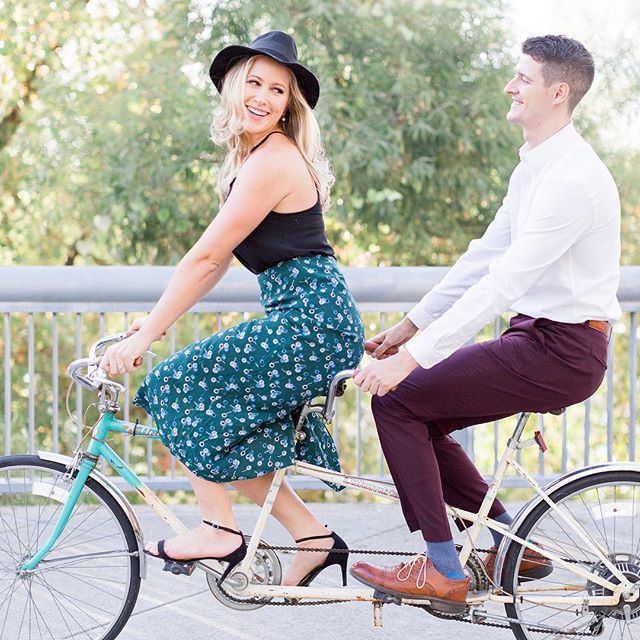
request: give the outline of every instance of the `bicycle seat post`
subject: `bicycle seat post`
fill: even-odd
[[[519,414],[519,415],[513,432],[508,442],[508,447],[513,449],[517,449],[519,444],[526,425],[530,417],[531,412],[523,412]]]
[[[520,439],[531,414],[532,413],[526,411],[519,414],[513,432],[508,441],[505,449],[496,467],[483,501],[477,513],[478,520],[467,532],[467,539],[464,544],[459,557],[462,564],[464,565],[471,554],[482,529],[485,525],[484,522],[487,517],[499,490],[502,484],[503,479],[509,466],[513,461],[520,446]]]

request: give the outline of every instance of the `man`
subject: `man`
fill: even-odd
[[[475,240],[442,280],[401,322],[367,342],[367,350],[377,361],[355,374],[355,382],[374,395],[372,406],[381,443],[400,497],[403,513],[411,531],[421,529],[428,551],[408,564],[385,568],[357,562],[350,571],[355,578],[377,589],[404,597],[431,599],[432,605],[448,612],[462,611],[469,586],[457,556],[445,510],[445,503],[476,512],[488,487],[458,443],[448,434],[457,429],[498,419],[523,411],[542,412],[580,402],[594,393],[604,376],[610,323],[621,315],[616,296],[619,278],[620,208],[617,190],[609,171],[571,123],[572,111],[593,83],[593,58],[581,43],[560,35],[526,39],[512,80],[504,87],[512,102],[506,119],[523,128],[525,142],[502,205],[481,239]],[[462,347],[480,328],[509,308],[516,312],[508,330],[497,340]],[[511,517],[496,499],[488,516],[509,525]],[[494,532],[495,544],[502,538]]]

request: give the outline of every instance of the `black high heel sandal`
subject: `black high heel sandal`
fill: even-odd
[[[245,558],[247,551],[247,547],[243,535],[241,531],[235,530],[213,523],[209,521],[203,520],[202,523],[211,527],[217,529],[241,536],[242,540],[240,546],[230,553],[224,556],[216,557],[209,556],[184,559],[176,559],[168,555],[165,551],[165,539],[161,540],[157,542],[158,554],[152,553],[146,549],[143,551],[148,555],[155,558],[163,559],[165,562],[163,570],[168,571],[175,575],[191,575],[195,569],[195,565],[196,561],[213,560],[227,562],[227,566],[218,580],[220,586],[229,574],[231,570]]]
[[[340,565],[342,573],[343,586],[347,586],[348,546],[343,539],[334,532],[321,536],[311,536],[298,539],[295,540],[296,544],[312,540],[317,540],[331,538],[334,540],[333,546],[326,550],[329,552],[327,557],[323,563],[304,576],[297,586],[307,586],[326,568],[333,565]],[[347,550],[346,553],[339,553],[335,550]]]

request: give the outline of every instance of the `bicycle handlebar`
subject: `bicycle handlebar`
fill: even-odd
[[[129,334],[126,332],[122,332],[105,336],[94,343],[90,349],[88,357],[95,360],[98,350],[104,347],[113,342],[118,342],[126,338]]]
[[[355,370],[351,369],[347,370],[343,370],[337,373],[333,378],[330,384],[326,398],[323,412],[325,419],[330,420],[333,415],[333,409],[337,394],[339,384],[344,380],[353,377]]]
[[[105,336],[94,343],[89,350],[89,357],[75,360],[68,366],[67,371],[71,378],[85,388],[89,390],[96,391],[100,390],[103,384],[108,384],[122,392],[125,390],[124,386],[108,377],[105,371],[99,368],[97,355],[100,349],[112,343],[121,341],[129,335],[126,332]],[[86,370],[85,374],[80,372]]]

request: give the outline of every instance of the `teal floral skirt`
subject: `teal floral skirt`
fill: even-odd
[[[163,442],[177,459],[196,475],[219,483],[257,477],[291,465],[297,459],[337,471],[340,466],[333,439],[322,421],[315,415],[310,416],[305,426],[306,438],[296,446],[291,412],[312,398],[325,394],[331,379],[339,370],[357,367],[363,353],[363,326],[355,304],[333,257],[315,256],[285,261],[257,275],[266,317],[248,321],[189,345],[152,369],[136,394],[134,402],[154,418]]]

